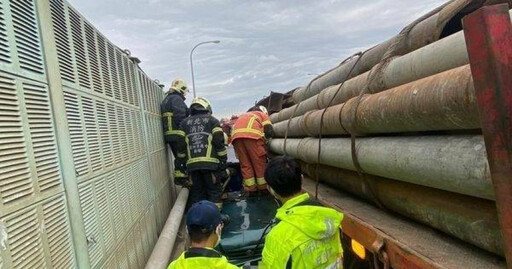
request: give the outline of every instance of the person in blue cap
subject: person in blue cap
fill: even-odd
[[[203,200],[192,205],[187,214],[186,221],[187,232],[190,238],[191,244],[190,248],[180,255],[181,256],[169,265],[167,269],[181,269],[190,268],[199,269],[203,268],[220,269],[240,268],[229,263],[226,257],[217,252],[214,248],[220,243],[222,229],[226,221],[221,214],[217,206],[213,203],[207,200]]]

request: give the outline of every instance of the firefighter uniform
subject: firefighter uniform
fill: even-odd
[[[180,138],[179,137],[180,125],[183,119],[189,116],[189,111],[187,106],[185,103],[185,94],[188,92],[187,87],[184,81],[180,79],[175,79],[172,83],[170,89],[161,104],[162,121],[165,140],[169,146],[174,157],[177,158],[177,145]],[[187,178],[188,176],[177,169],[175,169],[174,176],[175,183],[179,185],[186,185]]]
[[[187,87],[181,79],[174,80],[170,89],[168,93],[164,99],[161,104],[162,121],[164,130],[165,140],[169,145],[174,156],[176,159],[177,151],[177,141],[179,140],[178,133],[180,126],[182,120],[189,116],[189,111],[187,106],[184,101],[185,101],[185,95]]]
[[[208,101],[204,98],[198,97],[193,100],[190,110],[191,116],[183,120],[180,126],[181,130],[178,132],[180,137],[178,145],[178,152],[175,165],[180,171],[188,173],[192,180],[192,185],[189,197],[189,205],[202,200],[208,200],[215,203],[220,206],[222,191],[222,186],[218,174],[226,169],[227,151],[224,142],[224,134],[217,119],[211,115],[211,109]]]
[[[309,196],[306,192],[287,201],[283,206],[279,208],[276,214],[276,218],[279,222],[269,233],[266,237],[262,257],[263,268],[312,268],[342,268],[342,260],[343,252],[340,239],[340,226],[343,219],[343,214],[333,209],[322,206],[316,202],[310,200]]]
[[[265,111],[251,111],[239,117],[234,124],[231,137],[238,160],[239,159],[243,180],[244,189],[247,191],[255,191],[258,189],[266,189],[266,183],[264,177],[264,173],[266,166],[267,160],[266,156],[265,139],[271,136],[272,125],[264,107],[259,109]]]

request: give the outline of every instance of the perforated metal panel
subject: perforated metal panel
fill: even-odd
[[[103,257],[103,253],[101,243],[102,238],[101,235],[99,220],[97,213],[94,194],[94,186],[88,183],[79,187],[80,198],[79,196],[84,221],[85,229],[86,236],[88,245],[88,252],[90,260],[91,266],[95,267],[99,264]]]
[[[7,33],[6,16],[5,8],[3,6],[3,2],[0,2],[0,61],[3,62],[7,63],[11,63],[11,58],[9,45],[9,41]]]
[[[79,85],[88,89],[90,88],[89,73],[88,64],[86,58],[85,40],[83,35],[82,22],[81,18],[78,14],[74,9],[68,7],[69,19],[71,27],[71,34],[75,60],[77,68],[78,78]]]
[[[103,81],[104,91],[105,95],[109,97],[113,97],[112,85],[112,81],[109,68],[109,61],[107,47],[105,38],[99,33],[96,32],[96,39],[98,50],[98,55],[100,59],[101,67],[101,74]]]
[[[102,78],[102,74],[100,71],[100,65],[99,52],[97,46],[96,36],[97,34],[93,26],[86,22],[84,22],[85,32],[86,37],[87,55],[89,61],[91,76],[92,80],[93,90],[101,94],[105,91],[103,89]]]
[[[0,131],[2,135],[0,139],[0,168],[2,172],[0,176],[0,216],[6,215],[26,205],[46,198],[63,190],[60,171],[59,160],[57,154],[55,136],[47,86],[38,82],[31,81],[4,73],[0,71],[0,109],[2,113],[0,117]]]
[[[10,236],[9,239],[10,253],[13,260],[12,267],[16,269],[20,268],[42,268],[46,267],[46,264],[43,251],[42,242],[39,232],[41,228],[37,213],[37,208],[34,207],[24,210],[5,220],[7,231]]]
[[[114,224],[114,233],[115,243],[118,244],[122,241],[125,232],[121,205],[122,201],[120,199],[119,191],[117,187],[117,180],[118,174],[116,172],[107,174],[105,178],[106,180],[107,195],[110,207],[110,216]]]
[[[106,262],[100,267],[103,269],[113,269],[117,268],[117,262],[116,257],[117,256],[113,255],[112,256],[108,258]]]
[[[135,237],[131,236],[126,239],[126,245],[128,257],[128,262],[129,268],[136,269],[134,268],[139,268],[138,265],[137,254],[137,250],[135,246]]]
[[[113,217],[110,200],[113,198],[108,196],[106,178],[102,176],[95,183],[96,197],[98,212],[97,212],[100,222],[101,229],[105,245],[104,248],[107,253],[111,253],[115,246],[115,238]]]
[[[65,200],[63,194],[54,199],[50,199],[43,203],[44,226],[43,227],[47,234],[47,244],[49,247],[50,258],[49,262],[52,266],[47,267],[60,268],[73,268],[75,264],[74,259],[73,247],[70,236],[68,219],[66,212],[67,212]]]
[[[32,144],[33,156],[36,168],[36,175],[38,179],[39,191],[44,192],[50,191],[55,189],[61,187],[61,176],[59,166],[53,121],[48,89],[46,85],[27,81],[22,83],[22,88],[24,95],[25,105]]]
[[[61,78],[70,82],[75,82],[75,75],[73,61],[71,57],[70,33],[69,28],[67,22],[65,10],[64,1],[60,0],[50,0],[50,6],[52,11],[53,29],[55,34],[58,57]]]
[[[65,91],[64,94],[66,111],[67,113],[68,124],[71,136],[72,150],[76,173],[77,176],[81,176],[87,173],[88,170],[86,140],[85,135],[83,131],[85,128],[83,127],[80,103],[79,102],[79,97],[75,94],[71,92]]]
[[[118,248],[114,254],[116,256],[117,262],[117,267],[115,268],[122,269],[128,269],[130,268],[129,263],[128,255],[126,247],[127,247],[127,244],[120,244]]]
[[[2,199],[2,206],[7,206],[29,197],[33,194],[34,188],[30,172],[24,134],[23,123],[21,117],[21,112],[16,83],[15,78],[4,74],[0,74],[0,107],[2,111],[0,127],[0,132],[2,135],[0,138],[0,168],[2,172],[0,175],[0,192]]]
[[[0,268],[75,268],[83,256],[93,268],[139,268],[143,267],[156,241],[157,235],[163,225],[162,220],[170,211],[169,181],[167,152],[164,144],[159,106],[164,94],[159,86],[144,73],[129,57],[126,52],[114,45],[65,0],[36,1],[48,6],[38,7],[35,0],[2,0],[0,4],[0,112],[0,207],[0,221],[8,233],[8,247],[0,256]],[[70,223],[68,203],[81,207],[79,218]],[[78,197],[68,196],[63,181],[78,189]],[[48,10],[43,25],[51,25],[54,29],[41,29],[41,10]],[[88,241],[82,245],[85,253],[76,251],[78,239],[73,234]],[[67,122],[68,130],[56,129],[55,122]],[[74,167],[72,179],[61,169],[67,166]],[[85,234],[80,233],[70,228],[82,226]],[[64,113],[56,115],[54,104]],[[68,158],[60,159],[64,152],[69,153]],[[45,68],[47,63],[52,63],[53,69]],[[43,49],[52,48],[56,55]],[[44,44],[40,35],[47,37]],[[50,94],[53,90],[62,94]]]
[[[4,261],[6,268],[71,268],[75,267],[73,250],[70,235],[64,195],[60,195],[47,199],[6,216],[1,219],[2,225],[5,225],[8,235],[6,254],[9,260]]]
[[[38,32],[38,24],[36,20],[35,5],[33,1],[21,0],[11,0],[10,4],[16,43],[17,52],[21,68],[37,73],[41,74],[44,72],[42,56]]]

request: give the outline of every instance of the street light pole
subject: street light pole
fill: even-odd
[[[204,44],[213,43],[217,44],[221,42],[219,40],[215,40],[213,41],[209,41],[201,42],[195,45],[191,51],[190,54],[190,61],[191,71],[192,81],[193,93],[194,99],[196,96],[196,91],[194,77],[193,60],[193,53],[195,49],[199,46]]]

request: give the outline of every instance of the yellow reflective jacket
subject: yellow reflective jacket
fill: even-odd
[[[342,258],[343,252],[340,239],[340,226],[343,218],[343,214],[333,209],[324,207],[309,200],[309,195],[305,193],[291,199],[278,209],[276,216],[279,222],[269,233],[266,237],[262,257],[263,268],[291,268],[305,268],[309,269],[316,268],[342,268]]]
[[[177,259],[170,264],[167,269],[239,269],[239,267],[229,263],[227,259],[215,250],[208,248],[192,248],[186,251]]]

